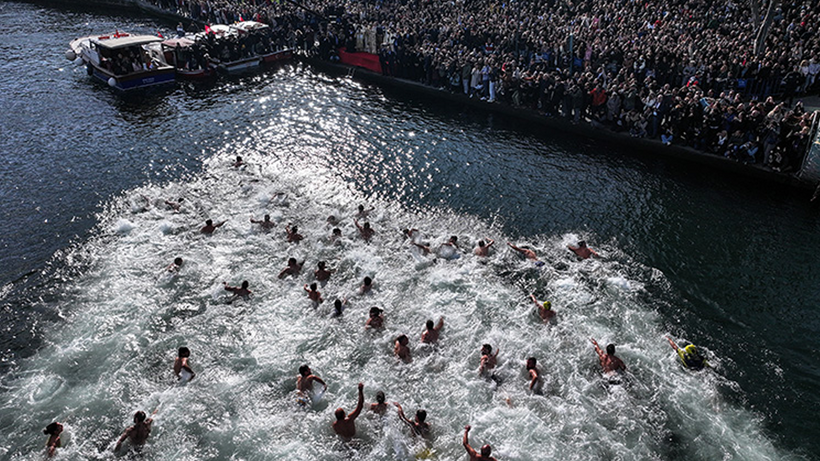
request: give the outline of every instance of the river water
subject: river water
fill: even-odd
[[[819,245],[817,212],[803,195],[661,159],[633,157],[612,147],[444,103],[325,74],[296,63],[199,87],[184,85],[134,96],[120,97],[62,57],[70,39],[119,29],[150,33],[170,28],[145,17],[87,13],[5,1],[0,4],[0,85],[3,231],[0,275],[3,331],[0,376],[0,459],[42,459],[45,424],[64,421],[67,435],[59,459],[112,459],[114,443],[136,410],[159,410],[144,456],[151,459],[399,459],[466,459],[460,440],[466,423],[474,446],[490,443],[501,460],[764,460],[817,459],[820,452],[820,374],[816,362],[820,271],[812,250]],[[357,382],[363,382],[368,405],[380,389],[411,414],[424,407],[434,431],[429,448],[411,438],[392,410],[382,419],[367,411],[357,420],[358,438],[352,446],[341,443],[330,429],[334,408],[354,409]],[[404,227],[417,227],[434,247],[456,234],[464,251],[457,260],[422,258],[400,235]],[[590,338],[614,344],[628,367],[625,385],[604,386]],[[712,370],[693,374],[681,368],[664,335],[708,350]],[[296,406],[295,376],[305,362],[330,385],[307,409]],[[328,301],[314,309],[302,289],[320,259],[337,271],[320,290]],[[499,348],[499,385],[478,377],[479,347],[485,342]],[[178,385],[170,368],[179,346],[191,348],[195,380]],[[352,218],[359,204],[367,204],[376,234],[371,245],[357,237]],[[543,394],[529,394],[523,361],[536,356],[544,377]],[[438,348],[419,345],[425,319],[446,318]],[[253,298],[227,304],[221,282],[237,283],[249,280]],[[558,322],[543,326],[527,296],[552,300]],[[585,238],[604,258],[577,262],[565,246]],[[547,264],[539,269],[506,248],[507,241],[532,247]],[[393,338],[409,335],[413,363],[400,363],[392,356]],[[281,280],[276,277],[290,256],[307,260],[303,276]],[[371,305],[385,308],[385,329],[373,332],[362,328]],[[495,252],[485,261],[469,254],[480,238],[496,239]],[[326,216],[341,217],[342,240],[332,244]],[[286,243],[284,225],[297,224],[305,238],[301,244]],[[207,218],[227,222],[208,238],[197,232]],[[268,213],[277,224],[268,234],[248,221]],[[169,277],[163,270],[178,255],[186,261],[178,277]],[[356,291],[365,275],[374,278],[374,293],[360,297]],[[349,299],[342,318],[330,318],[332,300]],[[163,203],[184,198],[178,213]],[[246,167],[232,167],[236,154],[246,159]]]

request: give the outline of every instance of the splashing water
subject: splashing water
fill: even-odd
[[[5,438],[0,444],[0,455],[11,460],[42,458],[40,427],[52,420],[64,421],[71,441],[59,451],[61,459],[113,459],[113,444],[136,410],[158,410],[153,432],[145,448],[146,458],[186,460],[223,459],[416,459],[417,454],[443,460],[466,458],[460,441],[465,423],[473,425],[469,441],[476,447],[490,442],[498,459],[643,460],[790,459],[769,441],[756,414],[724,399],[721,390],[735,384],[710,371],[694,375],[681,369],[663,338],[665,331],[646,286],[665,286],[663,275],[634,261],[616,247],[599,248],[606,258],[577,262],[565,247],[579,238],[575,234],[532,236],[528,242],[548,264],[540,269],[508,250],[499,225],[442,207],[412,211],[396,200],[371,199],[369,221],[377,232],[369,245],[359,237],[352,219],[364,199],[339,178],[333,166],[311,166],[284,152],[274,156],[238,144],[210,156],[201,175],[166,185],[148,185],[127,192],[99,215],[99,236],[75,250],[92,261],[90,269],[72,284],[59,307],[66,322],[48,334],[47,345],[5,378],[0,422]],[[402,403],[408,415],[426,408],[433,435],[429,451],[399,422],[392,407],[385,418],[366,410],[378,390]],[[629,370],[625,385],[605,386],[589,338],[616,345]],[[336,407],[353,411],[358,381],[365,384],[366,409],[357,421],[357,441],[350,446],[339,441],[330,427]],[[424,257],[410,247],[399,229],[418,228],[433,248],[457,234],[462,248],[458,259]],[[295,381],[298,367],[306,362],[330,387],[305,410],[296,404]],[[314,308],[302,288],[321,259],[337,272],[320,289],[326,302]],[[500,348],[498,374],[501,384],[478,377],[479,348],[484,342]],[[185,386],[177,383],[170,368],[179,346],[190,347],[196,378]],[[544,377],[543,395],[528,392],[524,360],[536,356]],[[426,320],[442,317],[446,320],[437,348],[418,343]],[[550,299],[558,317],[554,324],[541,324],[527,295]],[[403,364],[393,357],[393,340],[402,333],[410,337],[413,363]],[[228,303],[222,283],[237,285],[249,280],[252,298]],[[363,324],[372,305],[385,309],[385,329],[366,332]],[[290,256],[307,261],[300,277],[276,278]],[[473,256],[471,248],[484,237],[496,238],[495,252],[486,260]],[[284,226],[296,224],[305,238],[300,244],[286,243]],[[332,243],[328,215],[341,218],[342,239]],[[208,218],[227,222],[209,237],[198,232]],[[248,221],[269,213],[276,226],[268,232]],[[341,318],[330,317],[334,299],[347,299],[348,305]],[[236,170],[225,160],[240,151],[249,164]],[[358,289],[365,275],[374,278],[372,294],[358,295]],[[164,268],[177,256],[185,261],[178,275],[168,274]],[[185,197],[179,212],[165,206],[164,200]]]

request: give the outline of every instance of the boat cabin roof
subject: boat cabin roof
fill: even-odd
[[[91,41],[98,45],[97,46],[110,49],[118,49],[163,41],[162,39],[156,36],[150,35],[130,35],[124,37],[100,39],[101,38],[92,38]]]
[[[262,23],[254,21],[243,21],[241,22],[237,22],[232,26],[236,28],[247,32],[257,30],[263,29],[269,27],[267,24]]]
[[[178,45],[183,48],[191,47],[195,42],[192,40],[185,38],[174,38],[167,40],[163,41],[162,44],[169,47],[174,48]]]

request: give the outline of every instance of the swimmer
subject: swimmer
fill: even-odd
[[[609,374],[613,373],[626,371],[626,367],[622,360],[615,355],[615,344],[610,344],[606,346],[606,354],[601,350],[596,340],[591,338],[591,342],[593,343],[596,353],[598,354],[601,365],[605,374]]]
[[[175,212],[179,212],[183,202],[184,198],[180,197],[177,202],[174,202],[170,200],[164,200],[164,203],[168,209],[171,209],[175,211]]]
[[[422,255],[426,256],[427,255],[431,253],[432,251],[430,247],[413,241],[412,244],[417,247],[422,251]]]
[[[274,227],[275,223],[270,220],[270,216],[269,214],[265,214],[263,220],[256,220],[252,218],[250,220],[251,223],[258,224],[262,227],[262,229],[266,231]]]
[[[212,234],[216,229],[216,228],[220,227],[225,224],[226,221],[224,221],[214,224],[212,220],[208,219],[207,221],[206,219],[205,225],[200,229],[200,233],[208,235]]]
[[[356,409],[347,416],[342,408],[336,408],[335,413],[336,421],[333,422],[332,426],[334,431],[346,441],[350,441],[355,435],[356,431],[355,424],[355,420],[359,415],[363,407],[364,400],[363,391],[363,383],[358,383],[358,400]]]
[[[427,343],[432,344],[437,342],[439,337],[439,331],[443,328],[444,320],[442,316],[438,322],[435,326],[432,320],[426,320],[426,330],[422,333],[421,338],[421,343]]]
[[[43,433],[50,436],[46,444],[46,457],[53,457],[56,453],[56,449],[62,447],[61,443],[61,434],[63,431],[63,425],[58,422],[52,422],[44,429]]]
[[[378,391],[376,395],[376,403],[372,403],[369,410],[380,415],[384,415],[387,409],[387,405],[385,401],[385,395],[383,391]]]
[[[382,315],[383,310],[377,307],[371,307],[369,313],[369,317],[366,322],[365,329],[379,329],[383,327],[384,319]]]
[[[685,367],[691,370],[701,370],[709,365],[705,358],[704,358],[693,344],[688,345],[681,349],[668,335],[666,338],[671,346],[677,353],[681,361]]]
[[[588,247],[585,241],[581,239],[576,246],[570,245],[569,244],[567,248],[573,252],[576,256],[582,260],[587,259],[593,257],[599,258],[601,256],[596,252]]]
[[[144,411],[137,411],[133,417],[134,425],[125,430],[115,445],[114,452],[118,452],[124,442],[127,438],[138,451],[145,444],[150,434],[153,417],[157,412],[159,410],[155,410],[147,420]]]
[[[234,161],[233,166],[235,169],[245,165],[247,164],[243,161],[242,157],[237,155],[236,158],[235,163]]]
[[[494,369],[497,364],[497,357],[499,353],[500,349],[497,349],[493,355],[492,350],[492,346],[489,344],[484,344],[481,349],[481,355],[479,371],[479,376],[486,376],[490,371]]]
[[[401,334],[395,341],[394,354],[399,358],[406,363],[412,362],[411,352],[408,346],[409,341],[406,335]]]
[[[169,264],[166,268],[167,273],[175,274],[179,272],[183,263],[183,259],[180,257],[178,257],[174,259],[173,263]]]
[[[537,361],[535,357],[528,357],[526,364],[526,368],[530,377],[529,390],[534,393],[540,393],[542,384],[542,382],[539,369],[537,367]]]
[[[190,356],[190,350],[186,347],[180,347],[178,351],[178,357],[175,359],[173,367],[174,374],[177,378],[179,380],[186,382],[192,380],[196,375],[189,365],[188,360]]]
[[[290,243],[299,243],[304,237],[298,233],[298,227],[296,226],[290,227],[289,223],[285,228],[287,235],[287,241]]]
[[[335,243],[339,242],[342,237],[342,233],[340,228],[336,227],[332,231],[330,238],[330,243]]]
[[[295,277],[299,275],[305,261],[298,263],[296,259],[292,257],[288,259],[288,266],[281,271],[278,276],[279,279],[282,279],[289,275],[293,275]]]
[[[240,297],[246,300],[249,298],[252,293],[248,288],[249,282],[246,280],[242,282],[241,286],[228,286],[227,282],[223,282],[224,288],[227,291],[234,293],[234,296],[227,302],[230,303]]]
[[[544,265],[544,262],[539,260],[534,250],[524,247],[518,247],[508,242],[508,246],[514,250],[522,254],[529,260],[534,261],[536,265]]]
[[[530,298],[537,308],[537,311],[544,323],[547,323],[554,318],[556,314],[551,308],[551,301],[545,301],[542,303],[537,300],[534,294],[530,294]]]
[[[371,238],[376,233],[371,227],[369,222],[365,222],[364,225],[360,225],[357,219],[354,218],[354,223],[359,231],[361,236],[365,241],[369,243]]]
[[[408,238],[412,241],[414,241],[420,237],[421,236],[421,232],[417,229],[413,228],[413,229],[404,228],[402,231],[404,239],[408,239]]]
[[[498,461],[493,457],[491,456],[492,450],[491,446],[488,444],[483,445],[480,449],[480,454],[473,448],[470,445],[468,441],[468,434],[471,429],[470,425],[465,426],[465,430],[463,438],[463,445],[467,452],[470,458],[470,461]]]
[[[484,240],[479,240],[478,245],[474,250],[474,255],[485,257],[489,255],[489,251],[491,246],[496,242],[491,239],[486,239],[486,244]]]
[[[412,436],[420,436],[423,438],[427,438],[430,434],[430,428],[429,424],[425,422],[427,414],[425,410],[421,409],[417,410],[413,421],[409,420],[404,414],[402,406],[397,402],[392,402],[398,409],[398,415],[401,421],[407,424],[412,430]]]
[[[457,242],[459,237],[455,236],[451,236],[448,240],[448,241],[443,243],[441,246],[451,246],[457,249],[459,249]]]
[[[336,226],[338,225],[340,221],[338,219],[335,215],[329,215],[327,219],[326,220],[327,223],[332,226]]]
[[[375,210],[375,207],[371,207],[370,209],[365,209],[365,206],[360,204],[357,209],[357,212],[356,217],[359,218],[366,218],[370,212]]]
[[[331,274],[335,272],[335,270],[326,269],[326,261],[319,261],[317,264],[317,270],[313,273],[317,281],[322,282],[326,281],[330,278]]]
[[[301,395],[309,395],[313,389],[314,382],[317,382],[323,385],[323,391],[327,391],[327,384],[319,377],[313,374],[311,370],[307,364],[306,364],[299,367],[299,374],[297,377],[296,386],[297,392]]]
[[[336,299],[334,302],[334,310],[331,315],[331,317],[338,317],[342,316],[344,308],[344,305],[348,302],[345,300]]]
[[[317,288],[318,288],[316,283],[309,284],[311,285],[305,284],[304,289],[308,294],[309,299],[314,303],[314,308],[320,304],[324,301],[320,293]]]
[[[373,285],[372,284],[372,280],[370,277],[366,276],[363,280],[363,284],[360,286],[359,291],[359,295],[363,295],[369,293],[372,289]]]

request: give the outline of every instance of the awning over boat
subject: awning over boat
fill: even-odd
[[[184,48],[192,46],[195,42],[192,40],[185,38],[173,38],[165,41],[161,43],[166,46],[174,48],[178,45]]]
[[[111,49],[118,49],[163,41],[162,39],[156,36],[150,35],[131,35],[125,37],[101,39],[97,38],[92,38],[91,41],[95,43],[100,47]]]

